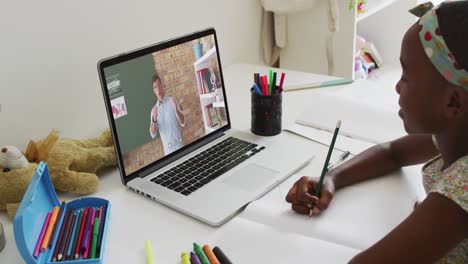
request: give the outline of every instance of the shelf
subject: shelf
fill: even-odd
[[[224,101],[219,101],[221,102],[213,102],[213,107],[224,108],[225,106],[225,105]]]
[[[207,105],[214,104],[212,103],[216,102],[216,96],[215,92],[211,92],[213,93],[203,94],[201,94],[200,97],[200,102],[202,107],[206,106]]]
[[[385,8],[395,2],[400,0],[367,0],[363,8],[365,12],[360,14],[357,14],[356,21],[359,22],[369,17]]]
[[[212,93],[201,94],[200,97],[202,99],[210,99],[215,97],[216,96],[215,92],[210,92]]]
[[[195,68],[206,61],[207,61],[212,58],[216,55],[216,47],[214,47],[212,48],[196,61],[195,60],[194,66]]]
[[[212,132],[213,132],[219,128],[220,127],[219,124],[213,127],[209,127],[205,125],[205,130],[206,130],[211,133]]]

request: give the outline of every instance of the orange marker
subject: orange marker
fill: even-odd
[[[49,241],[51,238],[51,234],[56,222],[59,209],[59,207],[55,206],[57,207],[54,207],[52,214],[50,218],[49,224],[45,235],[41,246],[41,251],[45,251],[48,245],[49,245]]]
[[[208,258],[211,264],[220,264],[219,260],[217,258],[213,252],[209,245],[205,244],[203,247],[203,250]]]

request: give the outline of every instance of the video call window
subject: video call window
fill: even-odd
[[[224,96],[216,48],[213,35],[207,36],[109,67],[104,70],[121,152],[123,158],[126,176],[163,157],[172,153],[222,127],[227,125],[227,116],[225,108]]]

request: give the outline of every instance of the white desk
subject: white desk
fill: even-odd
[[[288,263],[314,260],[318,263],[343,263],[361,250],[371,245],[404,219],[411,211],[416,197],[422,198],[419,172],[417,167],[405,169],[400,174],[359,184],[339,191],[330,207],[320,217],[311,219],[292,213],[284,201],[284,196],[293,182],[302,175],[318,175],[326,155],[327,147],[309,140],[303,139],[315,155],[315,159],[306,167],[260,199],[250,204],[246,210],[219,228],[213,228],[127,190],[121,183],[117,169],[101,174],[99,191],[92,195],[110,200],[112,207],[110,223],[105,248],[105,263],[145,263],[144,241],[149,238],[152,243],[155,263],[180,263],[180,252],[192,250],[192,243],[219,245],[235,263]],[[224,70],[228,101],[233,127],[238,129],[248,131],[250,127],[250,101],[249,88],[254,72],[268,73],[268,68],[248,65],[232,65]],[[377,88],[365,87],[356,83],[351,85],[325,88],[285,93],[283,99],[283,126],[292,121],[307,104],[307,97],[322,93],[337,94],[352,97],[355,93],[375,100],[376,105],[392,105],[390,96],[378,96]],[[6,248],[0,254],[0,263],[23,263],[15,245],[11,222],[2,211],[0,218],[5,228],[7,243]],[[279,141],[283,137],[298,137],[285,132],[269,139]],[[307,75],[289,72],[286,77],[297,80]],[[77,198],[69,194],[59,194],[61,199],[71,200]]]

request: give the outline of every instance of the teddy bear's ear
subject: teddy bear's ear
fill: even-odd
[[[50,134],[45,138],[40,141],[37,145],[38,161],[46,161],[50,152],[50,151],[55,144],[59,138],[58,133],[56,130],[52,130]]]
[[[55,144],[59,138],[58,133],[56,130],[52,130],[50,134],[45,138],[37,142],[37,143],[31,140],[27,148],[25,155],[30,162],[33,162],[46,161],[50,152],[50,151]]]
[[[37,144],[32,140],[31,139],[28,145],[25,153],[24,154],[28,161],[31,162],[36,162],[38,157]]]

